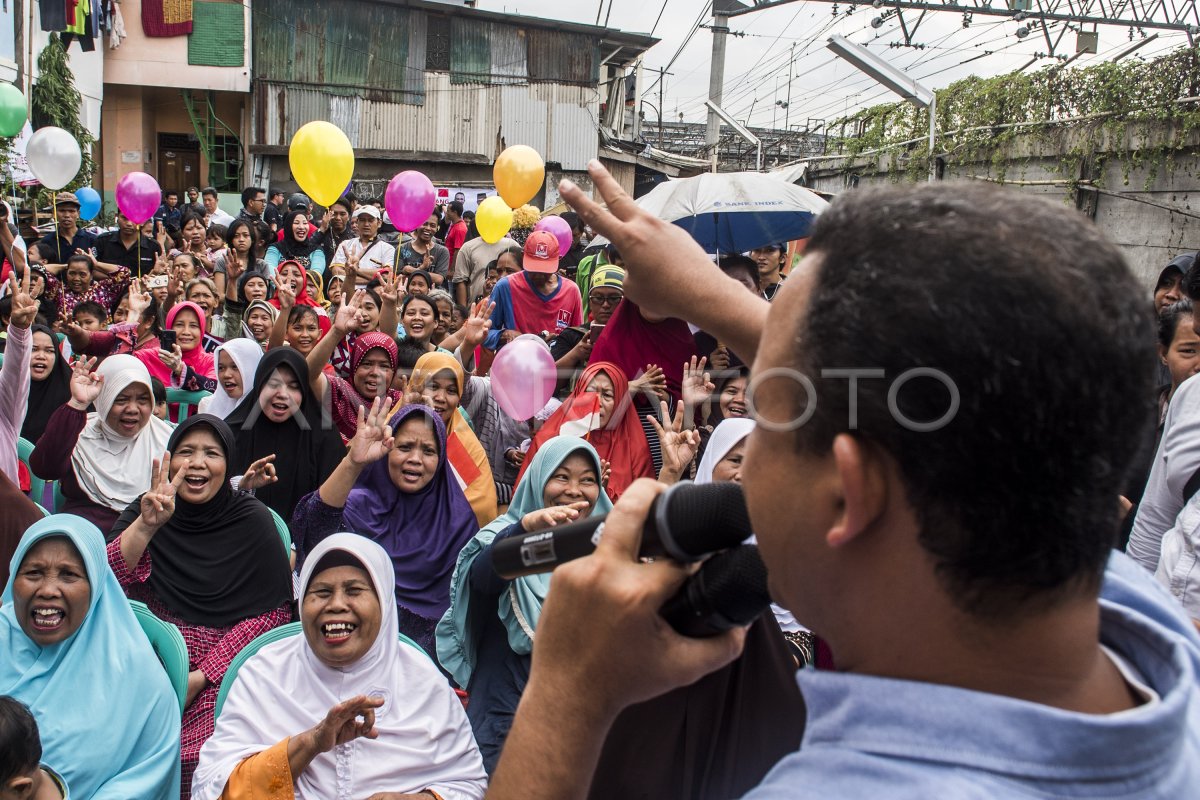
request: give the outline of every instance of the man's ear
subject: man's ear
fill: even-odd
[[[874,449],[864,444],[862,440],[847,434],[839,434],[833,442],[832,451],[841,499],[841,513],[837,522],[826,534],[826,541],[832,547],[839,547],[848,543],[869,529],[883,513],[886,506],[887,494],[886,465]]]

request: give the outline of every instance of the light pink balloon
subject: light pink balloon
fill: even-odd
[[[557,381],[555,362],[546,343],[534,334],[524,334],[501,348],[494,359],[490,371],[492,389],[497,402],[508,416],[516,420],[529,420],[548,403],[553,395]]]
[[[162,193],[158,182],[151,176],[143,172],[134,171],[125,175],[118,181],[115,191],[116,202],[121,213],[132,222],[140,224],[152,218],[162,203]]]
[[[534,227],[534,231],[546,231],[554,235],[558,239],[560,256],[565,255],[570,249],[574,242],[573,232],[569,224],[559,216],[549,216],[540,220]]]

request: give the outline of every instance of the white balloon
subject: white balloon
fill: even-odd
[[[29,140],[26,149],[26,156],[29,168],[34,175],[46,188],[57,191],[70,183],[80,171],[82,156],[78,141],[67,131],[58,127],[49,126],[38,129]]]

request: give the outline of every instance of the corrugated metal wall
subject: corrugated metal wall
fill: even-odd
[[[286,146],[297,129],[311,120],[329,120],[344,131],[356,149],[454,153],[477,155],[492,161],[501,146],[526,143],[539,151],[547,162],[559,162],[565,170],[582,170],[597,151],[598,92],[593,88],[550,84],[532,84],[521,86],[454,85],[448,73],[431,73],[427,76],[426,101],[424,106],[340,96],[314,89],[259,81],[256,90],[256,104],[273,112],[259,117],[264,127],[259,144]]]

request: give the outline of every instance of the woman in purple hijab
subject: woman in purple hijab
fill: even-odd
[[[395,572],[395,590],[401,631],[434,655],[434,628],[449,604],[449,583],[458,554],[479,530],[475,515],[447,462],[445,426],[435,411],[425,406],[407,405],[387,420],[385,410],[377,399],[369,409],[360,409],[356,433],[343,460],[318,490],[303,497],[296,507],[292,525],[299,558],[333,532],[351,531],[376,541],[389,553]]]

